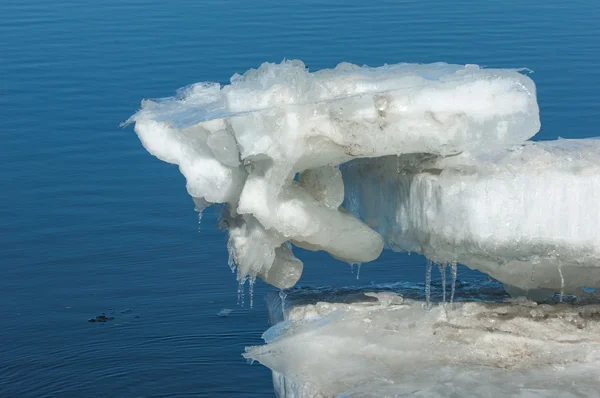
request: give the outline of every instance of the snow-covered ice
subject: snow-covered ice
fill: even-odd
[[[242,283],[257,276],[282,289],[295,284],[302,272],[302,263],[292,255],[289,243],[310,250],[325,250],[338,259],[352,263],[362,263],[377,259],[383,247],[383,238],[366,224],[339,207],[344,197],[344,186],[338,165],[353,159],[417,153],[425,153],[436,156],[450,156],[482,147],[499,147],[520,143],[534,135],[540,127],[535,86],[530,78],[516,70],[483,69],[475,65],[422,64],[398,64],[372,68],[343,63],[332,69],[310,73],[301,61],[285,61],[279,64],[265,63],[259,68],[231,78],[231,84],[199,83],[180,90],[175,98],[143,101],[141,110],[130,119],[142,143],[149,152],[163,161],[176,164],[186,178],[187,188],[199,212],[212,203],[226,203],[223,221],[229,232],[230,264],[237,267],[238,282]]]
[[[365,290],[296,290],[287,295],[284,309],[279,295],[275,292],[269,295],[267,302],[272,327],[263,334],[266,345],[247,348],[245,357],[258,361],[272,370],[275,389],[278,397],[381,397],[385,396],[444,397],[580,397],[597,396],[600,385],[598,370],[600,363],[600,306],[539,305],[529,301],[484,303],[471,301],[435,306],[429,311],[423,310],[423,302],[401,296],[402,289],[371,287]],[[412,289],[403,289],[410,295]]]
[[[582,294],[581,287],[600,287],[600,140],[595,139],[534,142],[498,149],[478,151],[445,158],[417,155],[356,160],[343,167],[346,198],[349,211],[363,220],[383,236],[388,247],[398,251],[417,252],[440,264],[458,262],[482,271],[507,284],[526,290],[543,288],[556,292]]]

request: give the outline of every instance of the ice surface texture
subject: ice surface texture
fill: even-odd
[[[581,287],[600,287],[600,139],[533,142],[501,149],[480,151],[476,155],[464,153],[455,157],[435,158],[415,155],[358,160],[343,167],[346,196],[350,212],[358,216],[383,236],[388,246],[394,250],[418,252],[441,264],[456,262],[478,269],[505,283],[527,290],[538,288],[581,294]]]
[[[499,303],[465,302],[435,306],[429,311],[423,311],[423,302],[405,298],[388,289],[379,292],[377,286],[363,291],[327,292],[300,290],[288,294],[283,312],[279,295],[269,294],[267,303],[273,327],[265,332],[266,345],[247,348],[245,356],[258,361],[272,370],[276,393],[281,397],[382,397],[386,396],[439,397],[575,397],[597,396],[599,382],[597,369],[600,364],[600,306],[594,305],[577,307],[566,305],[537,305],[533,302]]]
[[[311,250],[325,250],[338,259],[352,263],[371,261],[379,256],[384,244],[382,236],[340,207],[344,196],[344,182],[336,166],[353,159],[419,153],[441,156],[449,156],[483,147],[494,147],[520,143],[534,135],[540,128],[534,83],[516,70],[482,69],[474,65],[422,64],[401,64],[372,68],[343,63],[332,69],[310,73],[301,61],[285,61],[280,64],[263,64],[260,68],[232,77],[230,84],[200,83],[180,90],[175,98],[143,101],[141,110],[130,119],[146,149],[161,160],[178,165],[187,182],[187,188],[199,211],[213,203],[226,203],[222,224],[229,230],[230,264],[237,267],[238,279],[241,283],[258,275],[269,283],[282,288],[292,286],[302,274],[302,263],[292,255],[289,243]]]

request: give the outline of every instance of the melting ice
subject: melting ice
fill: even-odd
[[[195,84],[179,91],[176,97],[142,102],[142,109],[129,120],[148,152],[167,162],[177,164],[186,178],[188,191],[200,211],[212,203],[227,204],[223,217],[229,233],[229,248],[239,283],[258,276],[268,283],[281,288],[293,286],[302,273],[303,262],[293,256],[290,244],[310,250],[325,250],[335,258],[351,263],[370,262],[378,257],[388,236],[369,227],[370,220],[353,216],[362,208],[374,205],[363,198],[345,193],[349,174],[343,177],[337,166],[354,159],[427,153],[422,159],[454,156],[483,147],[492,148],[518,144],[533,136],[540,127],[535,87],[531,79],[515,70],[482,69],[474,65],[422,64],[401,64],[372,68],[343,63],[332,69],[310,73],[301,61],[285,61],[280,64],[263,64],[260,68],[232,77],[229,86],[210,83]],[[394,172],[388,184],[396,184]]]
[[[278,396],[463,396],[590,396],[597,393],[600,382],[599,310],[596,306],[540,305],[524,300],[508,303],[466,302],[456,287],[457,262],[484,272],[501,282],[511,295],[545,298],[549,294],[593,294],[600,283],[600,139],[528,142],[541,128],[534,82],[519,70],[484,69],[475,65],[399,64],[374,68],[343,63],[332,69],[310,72],[301,61],[285,61],[279,64],[266,64],[231,78],[230,84],[199,83],[180,90],[174,98],[144,101],[140,110],[129,119],[145,148],[161,160],[178,165],[198,213],[213,204],[224,204],[220,225],[228,230],[229,264],[237,275],[241,302],[247,281],[251,294],[256,277],[283,290],[292,287],[302,275],[304,265],[293,253],[293,246],[326,252],[353,265],[375,260],[384,249],[422,253],[427,259],[424,294],[416,301],[396,292],[363,289],[358,295],[337,292],[303,301],[287,290],[271,296],[268,303],[273,327],[265,334],[266,346],[248,348],[246,356],[272,368]],[[442,276],[441,299],[455,306],[432,305],[432,269],[439,269]],[[448,264],[451,276],[449,299],[445,284]]]
[[[425,158],[421,155],[406,155],[356,160],[342,167],[347,199],[355,204],[350,211],[384,237],[387,246],[394,250],[419,252],[439,264],[458,262],[482,271],[502,282],[522,290],[545,289],[551,292],[582,293],[581,286],[598,287],[600,281],[600,139],[584,139],[524,143],[520,145],[466,152],[450,157]],[[403,172],[397,173],[399,163]]]

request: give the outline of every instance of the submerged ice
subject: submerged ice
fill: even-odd
[[[463,185],[482,181],[468,175],[470,169],[477,176],[482,147],[488,150],[517,145],[534,136],[540,127],[535,87],[531,79],[517,70],[484,69],[475,65],[423,64],[398,64],[372,68],[343,63],[332,69],[310,73],[301,61],[285,61],[279,64],[266,64],[231,78],[231,84],[199,83],[180,90],[175,98],[143,101],[141,110],[130,119],[145,148],[161,160],[178,165],[186,180],[187,189],[199,211],[214,203],[225,203],[222,220],[229,233],[230,266],[236,267],[240,285],[257,276],[280,289],[294,285],[302,273],[303,263],[292,254],[291,244],[310,250],[325,250],[336,258],[353,264],[376,260],[384,246],[420,252],[443,264],[481,258],[493,272],[505,261],[530,261],[528,256],[502,256],[507,237],[499,235],[495,245],[465,237],[464,224],[487,221],[484,213],[462,219],[456,211],[495,211],[500,202],[486,208],[438,207],[443,194],[451,197]],[[415,172],[429,173],[431,181],[423,179],[423,190],[413,193],[411,187],[417,180],[401,185],[399,180],[412,178],[396,159],[408,156]],[[361,195],[372,184],[370,167],[378,168],[377,161],[386,169],[376,177],[383,195],[408,196],[385,203],[386,198]],[[488,195],[518,195],[526,181],[510,182],[490,193],[491,185],[483,188]],[[436,247],[429,230],[456,236],[443,245],[443,256],[429,247]],[[496,228],[488,223],[475,232],[493,242]],[[424,213],[404,216],[392,206],[405,204],[404,210]],[[457,170],[449,180],[441,179],[445,166]],[[554,251],[556,241],[545,241],[538,246]],[[495,216],[498,223],[507,221],[510,214],[503,215]],[[522,178],[537,181],[534,170]],[[341,172],[337,166],[350,161],[354,162]],[[463,195],[465,200],[476,201],[479,197]],[[368,175],[363,187],[361,169]],[[463,169],[455,162],[471,162]],[[564,267],[565,281],[571,276]],[[398,167],[386,168],[396,160]],[[574,243],[569,236],[563,243]],[[537,242],[522,242],[523,247]]]

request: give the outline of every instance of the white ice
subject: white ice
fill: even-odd
[[[353,159],[415,153],[449,156],[483,147],[495,147],[521,143],[540,129],[535,87],[531,79],[515,70],[482,69],[475,65],[422,64],[401,64],[370,68],[344,63],[333,69],[310,73],[301,61],[285,61],[280,64],[263,64],[260,68],[232,77],[229,85],[199,83],[180,90],[175,98],[143,101],[141,110],[130,119],[142,143],[149,152],[163,161],[176,164],[186,178],[187,188],[199,211],[213,203],[225,203],[224,222],[228,229],[231,264],[237,267],[238,280],[242,283],[257,276],[282,289],[292,286],[302,274],[302,263],[293,256],[288,243],[312,250],[325,250],[337,258],[352,263],[368,262],[378,257],[383,247],[383,238],[366,224],[339,207],[344,196],[344,185],[337,165]]]
[[[581,287],[600,287],[600,139],[533,142],[501,149],[485,150],[445,158],[416,155],[357,160],[342,167],[349,211],[358,216],[383,236],[392,250],[417,252],[440,264],[458,262],[482,271],[507,284],[526,290],[541,288],[559,292],[582,294]]]
[[[263,334],[266,345],[247,348],[246,357],[258,361],[272,370],[276,393],[280,397],[382,397],[386,396],[437,397],[597,397],[600,381],[597,370],[600,363],[600,306],[537,305],[528,301],[513,303],[487,303],[467,302],[435,306],[429,311],[423,310],[423,302],[407,299],[391,291],[376,292],[309,292],[305,290],[287,295],[285,309],[282,309],[280,296],[275,293],[268,296],[269,314],[273,327]]]
[[[325,250],[336,258],[354,264],[375,260],[383,248],[420,253],[428,257],[428,283],[433,260],[443,270],[450,263],[451,290],[437,289],[427,283],[421,297],[400,296],[396,291],[374,287],[358,292],[272,292],[267,303],[273,327],[263,334],[267,345],[248,348],[246,356],[272,368],[277,394],[288,397],[452,396],[595,397],[600,385],[600,306],[539,305],[529,301],[485,303],[464,296],[464,286],[455,287],[457,262],[483,271],[504,283],[508,291],[587,293],[600,285],[600,139],[527,142],[540,128],[535,87],[530,78],[518,71],[443,64],[402,64],[371,68],[347,64],[312,73],[299,61],[284,61],[231,77],[231,84],[199,83],[180,90],[175,98],[143,101],[141,110],[130,119],[146,150],[161,160],[178,165],[198,212],[215,203],[224,203],[221,225],[228,229],[229,265],[236,271],[241,290],[249,279],[251,288],[256,277],[285,290],[299,281],[304,265],[292,252],[292,245],[311,250]],[[435,295],[460,302],[429,306],[433,288]]]

